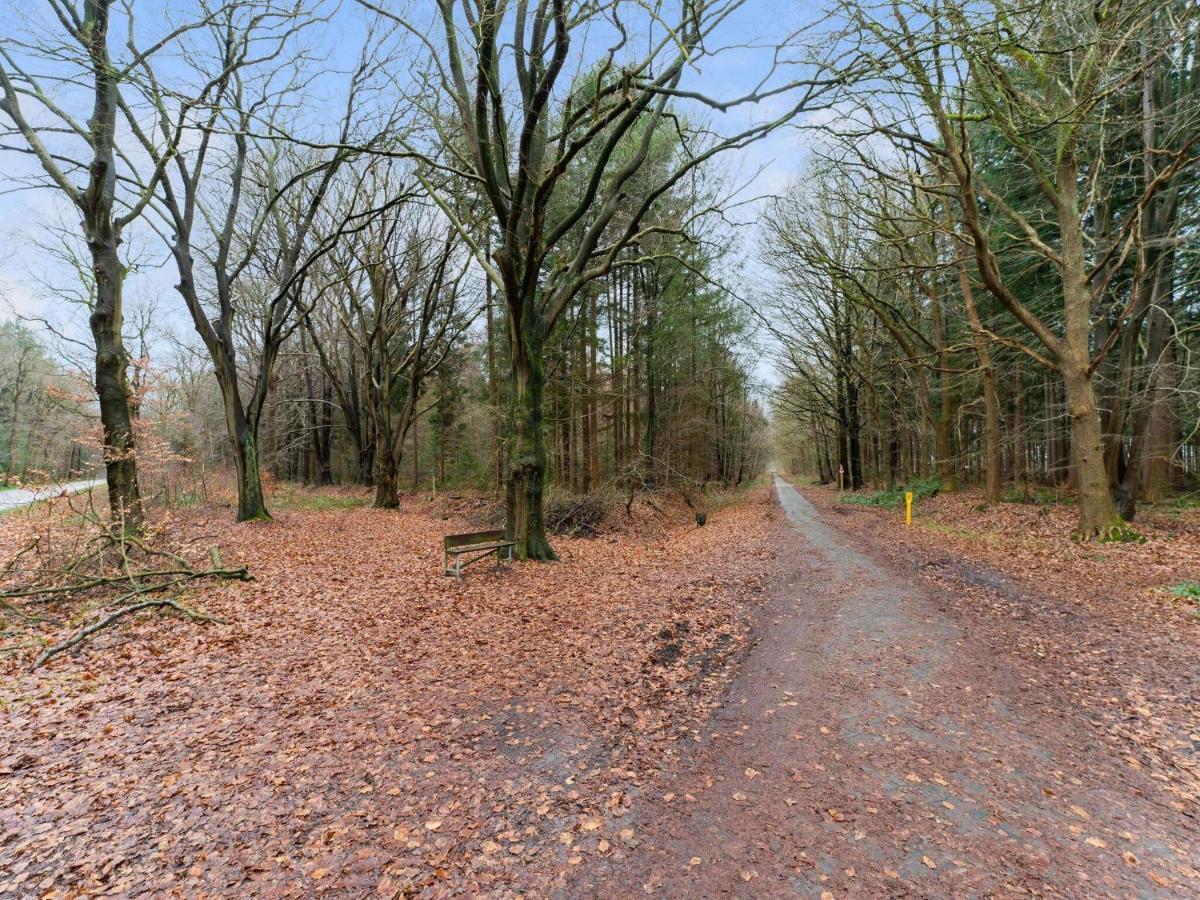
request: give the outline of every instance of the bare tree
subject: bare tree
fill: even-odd
[[[380,54],[381,43],[368,31],[355,67],[348,73],[342,114],[332,138],[333,150],[312,149],[296,138],[292,120],[314,78],[306,52],[293,46],[299,34],[325,20],[303,6],[278,6],[271,0],[249,0],[223,9],[206,32],[211,73],[200,78],[212,100],[204,107],[176,100],[177,91],[164,84],[145,60],[140,67],[156,112],[153,128],[144,129],[131,113],[130,126],[146,154],[164,171],[157,185],[156,207],[165,221],[164,235],[179,273],[178,290],[211,357],[225,407],[226,425],[238,473],[238,520],[270,518],[263,492],[257,436],[279,350],[304,319],[304,285],[310,265],[322,256],[355,221],[366,221],[367,212],[343,207],[337,196],[338,177],[355,154],[346,148],[360,139],[357,129],[370,79],[387,62]],[[241,349],[253,355],[253,369],[239,358],[238,317],[251,336]],[[194,138],[185,150],[165,152],[179,132]]]
[[[508,438],[507,527],[525,559],[554,559],[541,513],[548,457],[543,426],[546,341],[585,285],[611,271],[625,251],[662,226],[645,224],[648,212],[680,179],[718,154],[750,144],[777,129],[801,111],[825,105],[838,77],[800,81],[779,78],[779,52],[757,88],[742,97],[719,99],[688,89],[685,70],[721,52],[717,44],[719,28],[741,4],[741,0],[686,2],[664,6],[612,2],[577,4],[562,0],[511,3],[494,0],[438,0],[431,24],[387,11],[372,0],[358,1],[407,28],[425,49],[421,94],[436,130],[436,147],[404,146],[424,164],[419,173],[505,300],[511,379]],[[678,112],[679,101],[722,113],[769,97],[785,100],[784,112],[724,137],[690,125]],[[455,199],[437,184],[443,173],[452,173],[456,187],[464,181],[481,196],[497,236],[489,248],[455,213]],[[670,132],[683,149],[636,198],[629,194],[654,142]],[[579,189],[567,195],[568,171]],[[647,50],[635,50],[632,28],[642,31],[636,42]]]
[[[89,251],[94,284],[89,323],[95,354],[94,383],[99,402],[110,510],[114,526],[134,532],[142,529],[143,517],[127,369],[130,360],[123,339],[123,287],[126,274],[121,248],[125,230],[144,213],[175,145],[168,145],[157,162],[144,166],[142,173],[118,138],[119,111],[138,90],[132,82],[137,70],[210,21],[208,14],[167,29],[146,46],[137,46],[132,4],[101,0],[84,0],[79,7],[66,0],[47,0],[43,3],[58,31],[43,38],[29,31],[0,39],[0,110],[12,124],[2,134],[1,150],[27,154],[36,160],[42,174],[39,184],[57,189],[79,211],[81,232]],[[125,20],[116,26],[124,35],[124,53],[115,58],[110,49],[114,12]],[[63,94],[56,86],[64,81],[87,90]],[[41,66],[48,65],[54,74],[41,74]]]
[[[384,509],[398,507],[398,479],[406,437],[421,411],[417,408],[427,380],[436,374],[479,310],[464,309],[460,288],[467,271],[462,246],[455,232],[416,207],[394,206],[347,242],[346,251],[335,256],[340,281],[332,293],[339,297],[338,316],[363,364],[368,412],[373,426],[375,506]],[[324,352],[321,357],[329,369],[333,363]]]

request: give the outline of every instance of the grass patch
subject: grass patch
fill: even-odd
[[[1195,602],[1200,602],[1200,583],[1192,581],[1185,581],[1173,586],[1169,590],[1173,596]]]
[[[272,494],[268,508],[274,508],[298,511],[308,511],[319,512],[357,508],[369,506],[372,500],[368,497],[361,497],[295,490],[288,490]]]

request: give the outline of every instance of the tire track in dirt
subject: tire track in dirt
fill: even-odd
[[[649,798],[634,807],[639,846],[619,860],[600,861],[573,882],[578,896],[970,896],[1021,893],[1056,896],[1200,896],[1195,867],[1200,848],[1196,819],[1168,806],[1158,785],[1144,772],[1130,770],[1100,744],[1067,695],[1034,697],[1019,667],[1001,648],[970,637],[943,611],[947,598],[914,580],[889,571],[820,519],[812,505],[778,477],[775,490],[791,524],[780,534],[779,573],[761,619],[757,641],[697,752]]]

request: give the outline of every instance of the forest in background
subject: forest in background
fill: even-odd
[[[1033,498],[1043,486],[1079,501],[1081,538],[1133,539],[1137,501],[1162,502],[1196,485],[1197,380],[1191,361],[1197,342],[1200,200],[1195,162],[1200,138],[1200,57],[1195,6],[1186,3],[994,5],[995,19],[954,0],[883,8],[845,3],[846,34],[872,62],[872,76],[850,94],[836,122],[823,130],[808,176],[775,204],[765,223],[768,265],[780,276],[771,325],[784,347],[785,383],[778,397],[781,453],[793,468],[854,491],[870,482],[882,490],[913,482],[920,492],[979,484],[986,502]]]
[[[112,519],[139,531],[144,495],[166,503],[196,502],[214,468],[237,472],[239,519],[270,518],[262,475],[312,484],[372,484],[377,506],[396,507],[402,487],[475,486],[504,494],[508,529],[529,558],[553,558],[542,517],[547,491],[629,495],[663,486],[743,485],[774,460],[848,490],[934,478],[941,490],[978,483],[989,502],[1053,485],[1078,499],[1080,539],[1132,539],[1137,500],[1160,501],[1191,484],[1197,465],[1192,351],[1196,310],[1197,14],[1184,2],[1111,3],[838,5],[821,42],[805,29],[780,40],[762,81],[750,93],[724,98],[691,88],[686,75],[723,51],[706,40],[740,4],[682,5],[671,20],[650,17],[646,51],[631,48],[616,7],[437,6],[427,20],[362,2],[348,10],[241,0],[146,21],[105,0],[74,6],[54,2],[13,37],[0,70],[7,154],[31,164],[13,185],[52,192],[79,214],[80,226],[58,228],[44,250],[79,276],[41,318],[6,326],[0,440],[6,474],[65,476],[103,459]],[[794,129],[807,154],[805,174],[780,196],[756,200],[760,226],[746,232],[729,215],[747,201],[724,161],[780,129]],[[125,282],[157,259],[177,294],[125,309]],[[571,38],[590,24],[615,40],[571,58]],[[777,351],[781,384],[770,397],[759,380],[765,345]],[[769,100],[773,107],[722,131],[712,119]],[[322,57],[314,48],[335,24],[357,39]],[[190,318],[194,336],[162,326]]]
[[[590,25],[619,36],[624,27],[614,7],[567,17],[558,4],[517,12],[528,39],[517,46],[450,4],[423,25],[441,30],[440,48],[416,38],[418,21],[366,4],[345,10],[320,2],[292,7],[265,0],[240,0],[197,10],[182,6],[160,20],[111,2],[53,3],[18,29],[0,67],[7,154],[37,164],[11,179],[14,188],[55,192],[81,215],[80,229],[52,228],[46,252],[79,280],[65,289],[49,284],[45,311],[7,329],[39,362],[32,367],[6,354],[1,365],[15,392],[0,421],[9,479],[67,478],[104,463],[112,521],[137,534],[146,504],[203,502],[213,470],[236,471],[239,519],[270,518],[263,479],[372,485],[378,507],[395,507],[401,488],[474,487],[505,492],[511,531],[532,556],[552,556],[542,524],[543,491],[629,496],[663,486],[741,485],[766,465],[767,420],[753,371],[750,315],[724,287],[738,243],[721,214],[733,193],[719,156],[767,135],[789,117],[724,135],[676,110],[684,69],[710,53],[702,38],[735,7],[682,8],[675,22],[641,22],[664,37],[639,58],[619,41],[571,71],[563,67],[571,35]],[[126,285],[155,266],[174,281],[171,297],[126,300]],[[335,27],[349,29],[362,43],[351,52],[316,49]],[[408,68],[444,50],[453,70]],[[754,96],[724,101],[701,98],[700,108],[750,105]],[[492,154],[495,144],[522,150],[501,167]],[[485,6],[479,14],[502,22],[510,11]],[[505,77],[520,83],[517,98],[499,87]],[[797,86],[768,69],[781,93]],[[73,402],[50,402],[70,383]]]

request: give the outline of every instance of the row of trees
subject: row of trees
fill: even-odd
[[[86,428],[87,383],[56,362],[33,330],[17,322],[0,323],[0,399],[0,482],[20,482],[46,476],[68,478],[89,469],[92,464],[90,445],[81,439]]]
[[[780,330],[788,379],[779,399],[792,431],[812,435],[812,470],[857,489],[869,475],[891,483],[909,473],[935,472],[948,487],[961,478],[979,479],[989,500],[999,499],[1005,477],[1025,491],[1033,479],[1072,483],[1079,495],[1078,539],[1128,539],[1138,497],[1160,498],[1194,461],[1194,377],[1186,363],[1195,340],[1200,86],[1197,8],[1185,2],[973,4],[939,0],[878,7],[844,4],[847,34],[873,61],[873,77],[853,90],[826,133],[809,179],[776,205],[768,222],[768,261],[781,276]]]
[[[489,409],[493,463],[505,488],[509,530],[527,558],[552,558],[541,510],[548,475],[583,491],[613,477],[630,486],[678,478],[743,480],[761,464],[762,419],[737,342],[745,325],[715,280],[721,262],[705,229],[725,198],[695,189],[719,155],[759,139],[825,97],[835,80],[791,80],[774,63],[755,92],[716,100],[687,88],[687,69],[719,51],[713,35],[739,3],[683,3],[672,9],[613,4],[436,2],[425,21],[362,0],[358,5],[236,0],[138,18],[132,2],[47,0],[0,45],[0,114],[8,124],[3,144],[24,187],[51,190],[74,209],[87,262],[82,268],[112,520],[134,532],[144,523],[137,431],[141,402],[128,347],[124,305],[130,236],[164,249],[178,295],[211,367],[238,482],[238,519],[267,518],[260,433],[269,419],[276,464],[299,446],[317,480],[331,480],[338,448],[352,447],[356,477],[374,483],[378,506],[395,506],[405,442],[427,415],[443,442],[471,394]],[[690,118],[739,109],[767,97],[787,99],[782,113],[723,135]],[[629,27],[636,27],[648,50],[633,50]],[[337,50],[318,50],[336,32]]]

